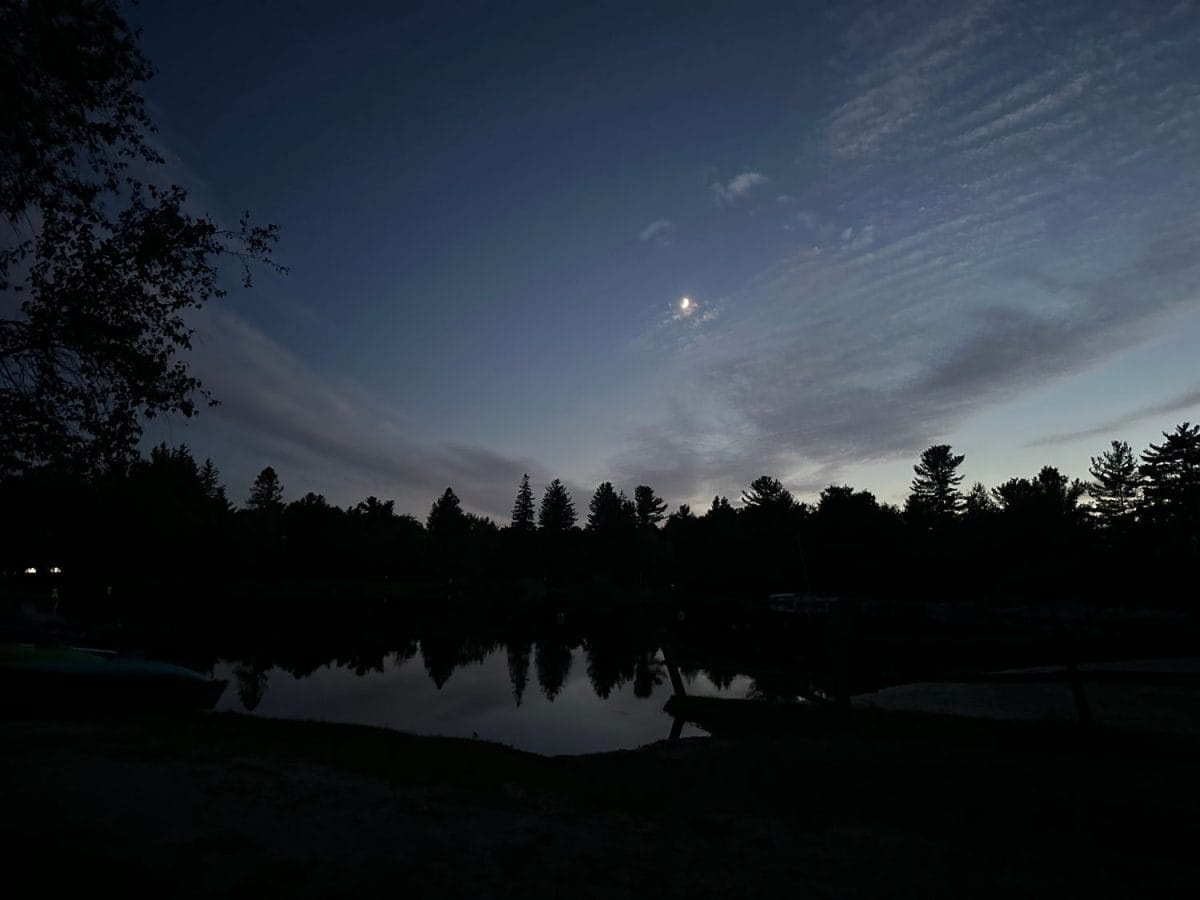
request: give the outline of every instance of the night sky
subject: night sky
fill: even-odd
[[[581,510],[597,482],[650,483],[673,504],[737,495],[757,474],[776,474],[804,500],[835,480],[902,502],[916,455],[929,444],[946,441],[967,456],[962,473],[990,485],[1050,463],[1077,477],[1112,438],[1141,449],[1161,431],[1200,412],[1200,4],[1184,2],[914,2],[799,4],[529,4],[145,3],[129,11],[160,74],[145,88],[173,173],[192,189],[197,210],[233,222],[243,207],[282,226],[283,279],[268,274],[198,315],[194,367],[223,404],[196,419],[154,424],[146,441],[185,442],[219,463],[237,502],[260,467],[275,465],[291,498],[312,489],[343,505],[376,494],[419,516],[448,484],[470,509],[506,520],[521,473],[567,481]]]

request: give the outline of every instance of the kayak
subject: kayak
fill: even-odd
[[[212,708],[227,684],[185,667],[165,662],[122,656],[109,652],[70,647],[48,647],[25,644],[0,645],[0,712],[18,712],[51,715],[70,712],[104,715],[117,712],[165,712]]]

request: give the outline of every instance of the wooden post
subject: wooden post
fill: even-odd
[[[669,740],[676,741],[680,739],[684,723],[684,718],[676,716],[678,717],[673,717],[672,725],[669,737]]]
[[[675,695],[681,697],[687,696],[684,684],[680,674],[676,666],[669,658],[664,649],[664,660],[672,686]]]

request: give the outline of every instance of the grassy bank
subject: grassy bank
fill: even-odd
[[[222,713],[168,721],[0,722],[4,816],[0,837],[12,860],[52,881],[113,882],[180,897],[254,893],[324,896],[389,891],[421,896],[722,896],[783,890],[826,896],[1139,896],[1175,894],[1200,878],[1190,832],[1200,793],[1195,741],[1100,732],[1086,739],[1073,729],[905,717],[896,728],[873,727],[782,739],[695,740],[587,757],[544,758],[481,742],[417,737],[358,727],[261,720]]]

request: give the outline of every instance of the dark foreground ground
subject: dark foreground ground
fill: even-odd
[[[480,742],[415,737],[358,727],[259,720],[228,713],[164,721],[0,721],[0,835],[6,884],[61,890],[78,884],[94,895],[227,896],[723,897],[745,895],[816,897],[1098,897],[1194,896],[1200,885],[1200,852],[1196,840],[1200,802],[1200,746],[1195,739],[1097,733],[1086,739],[1070,728],[895,717],[816,736],[695,740],[587,757],[543,758]]]

